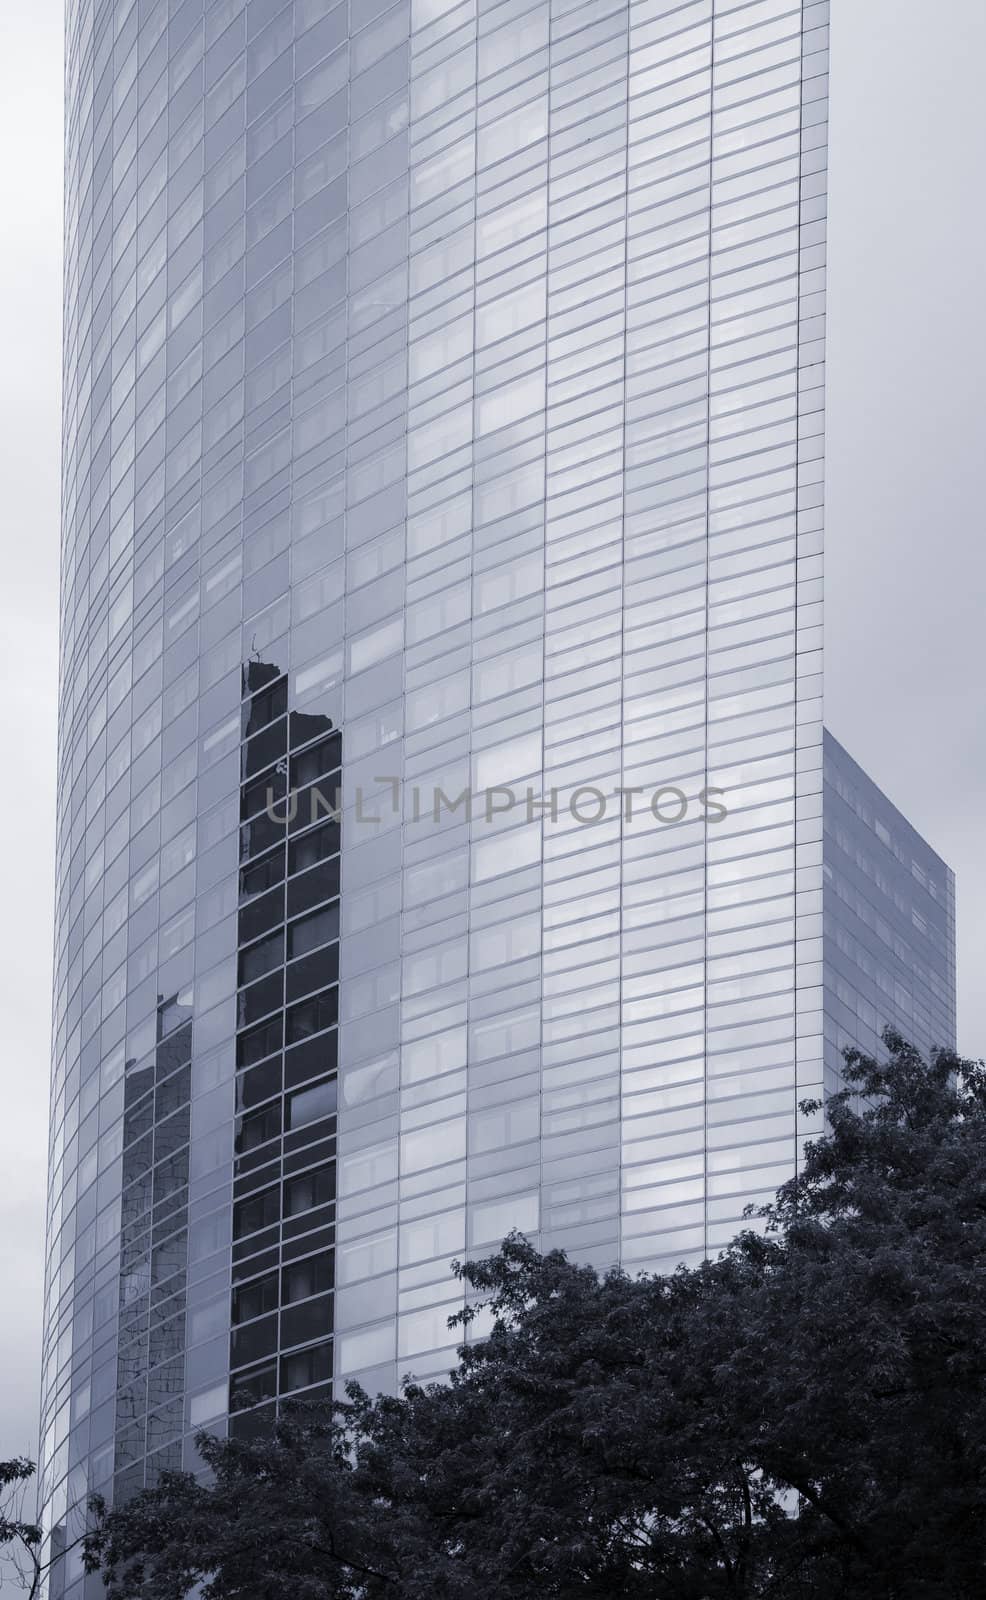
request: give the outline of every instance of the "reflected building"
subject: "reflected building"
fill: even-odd
[[[452,1256],[490,1250],[513,1226],[598,1264],[661,1269],[719,1248],[753,1200],[794,1168],[808,1123],[796,1104],[838,1080],[838,1043],[899,1015],[949,1043],[953,977],[949,875],[821,732],[827,0],[68,0],[62,649],[51,1164],[42,1439],[44,1521],[70,1546],[89,1491],[126,1495],[180,1461],[194,1465],[194,1429],[263,1427],[281,1395],[323,1393],[349,1375],[376,1389],[449,1368]],[[78,1600],[86,1583],[70,1552],[53,1587]]]

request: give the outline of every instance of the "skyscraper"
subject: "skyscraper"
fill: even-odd
[[[828,1086],[836,1086],[842,1050],[849,1045],[877,1054],[882,1030],[889,1025],[926,1054],[935,1046],[956,1046],[954,877],[951,871],[826,729],[824,740],[824,832],[823,865],[825,1060]]]
[[[658,1268],[714,1250],[732,1234],[746,1202],[794,1168],[803,1133],[796,1102],[823,1087],[825,1017],[852,1033],[828,1003],[827,970],[871,1004],[847,946],[825,947],[821,647],[827,2],[803,0],[287,0],[68,0],[67,61],[63,600],[54,1064],[42,1482],[47,1524],[70,1545],[87,1491],[126,1493],[184,1460],[197,1426],[255,1428],[283,1396],[358,1374],[372,1389],[449,1367],[452,1255],[492,1249],[512,1226],[592,1260]],[[72,1555],[55,1585],[75,1600],[85,1585]]]

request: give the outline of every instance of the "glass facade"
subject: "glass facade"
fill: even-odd
[[[824,1043],[827,1090],[839,1087],[842,1049],[852,1044],[872,1054],[878,1052],[882,1031],[889,1025],[926,1054],[933,1046],[956,1048],[954,874],[826,729],[824,740]]]
[[[42,1472],[46,1525],[70,1542],[90,1490],[125,1494],[191,1454],[197,1426],[255,1428],[284,1393],[315,1392],[350,1374],[377,1388],[448,1368],[451,1256],[493,1248],[511,1226],[598,1263],[657,1268],[718,1248],[746,1206],[791,1171],[806,1132],[796,1101],[821,1089],[828,1038],[852,1026],[824,989],[827,971],[868,1002],[826,913],[821,670],[827,0],[68,0],[63,589],[56,969]],[[71,1556],[55,1585],[76,1600],[85,1584]]]

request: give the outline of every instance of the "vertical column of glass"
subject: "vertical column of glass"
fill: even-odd
[[[66,106],[64,320],[62,596],[53,1046],[39,1497],[43,1525],[49,1532],[45,1555],[64,1549],[80,1530],[85,1497],[94,1480],[104,1488],[112,1477],[116,1374],[115,1328],[119,1287],[119,1202],[125,1019],[119,968],[126,955],[126,893],[116,856],[127,857],[115,838],[110,851],[112,923],[107,1014],[103,1018],[101,938],[104,910],[106,720],[109,438],[108,282],[112,269],[110,181],[113,148],[110,82],[113,30],[103,27],[97,61],[91,8],[69,6],[66,18],[65,83]],[[102,518],[91,541],[90,500],[94,438]],[[96,1479],[90,1478],[85,1459],[92,1438],[101,1454]],[[59,1575],[59,1587],[78,1576],[78,1563]],[[100,1034],[116,1041],[101,1064]],[[98,1135],[101,1112],[109,1148],[100,1151]],[[93,287],[102,309],[93,329]],[[101,252],[94,274],[94,238]]]
[[[158,1006],[158,1044],[154,1055],[142,1063],[127,1063],[124,1106],[121,1241],[121,1297],[117,1378],[114,1495],[119,1499],[144,1486],[146,1475],[179,1468],[182,1460],[184,1357],[186,1327],[188,1164],[192,1039],[191,1008],[177,997]]]
[[[468,1247],[479,1252],[516,1226],[532,1232],[538,1227],[540,975],[537,929],[541,900],[541,818],[524,800],[528,788],[540,797],[542,764],[541,642],[543,623],[544,523],[544,305],[548,58],[547,6],[514,0],[499,4],[478,4],[475,278],[476,308],[475,400],[473,418],[473,631],[472,782],[475,795],[470,880],[470,984],[468,1050]],[[512,807],[501,789],[518,797]]]
[[[731,805],[710,846],[708,932],[709,966],[708,1069],[709,1240],[717,1244],[730,1235],[752,1190],[771,1187],[777,1164],[794,1164],[794,984],[796,722],[795,718],[798,273],[801,7],[776,7],[766,16],[716,5],[713,57],[713,223],[710,394],[710,758]]]
[[[398,1373],[448,1369],[451,1343],[445,1321],[462,1297],[447,1268],[465,1244],[466,1061],[468,938],[468,823],[472,552],[469,539],[472,481],[475,169],[475,16],[457,16],[449,26],[435,7],[415,5],[412,12],[408,384],[408,522],[404,848],[404,904],[400,1022],[401,1060],[396,1360]]]
[[[196,569],[171,574],[185,589],[166,626],[164,529],[178,521],[197,490],[197,442],[182,415],[167,423],[168,379],[197,340],[201,119],[200,46],[193,6],[169,29],[166,13],[144,19],[134,5],[70,10],[67,31],[66,387],[61,756],[63,811],[58,847],[66,872],[58,910],[48,1327],[58,1335],[48,1361],[42,1422],[43,1496],[53,1538],[72,1541],[87,1489],[108,1487],[115,1466],[134,1482],[175,1461],[181,1418],[187,1239],[189,1090],[187,1022],[194,970],[189,934],[195,890],[195,681],[171,648],[199,601]],[[52,1581],[75,1592],[81,1581],[77,1551]],[[60,1454],[58,1416],[70,1417],[72,1430]],[[74,1372],[58,1369],[74,1345]],[[169,158],[169,122],[180,135]],[[57,1400],[68,1379],[72,1400]]]
[[[405,639],[405,548],[407,425],[409,6],[352,7],[349,94],[350,137],[346,469],[340,513],[345,505],[345,613],[339,604],[339,625],[345,629],[345,653],[330,668],[335,677],[345,672],[345,815],[343,829],[343,928],[340,997],[340,1144],[336,1279],[336,1372],[362,1374],[371,1389],[393,1385],[396,1293],[401,866],[402,846],[399,794],[403,777],[403,651]],[[314,649],[319,622],[312,621]],[[342,561],[335,569],[341,587]]]
[[[799,428],[804,353],[801,346],[802,10],[778,7],[762,19],[753,8],[716,8],[714,55],[713,248],[710,525],[710,758],[731,807],[709,847],[708,1244],[717,1247],[734,1232],[745,1203],[768,1194],[797,1157],[796,1060],[817,1032],[817,975],[805,940],[815,936],[820,869],[812,811],[820,777],[820,686],[816,633],[800,631],[816,618],[800,609],[820,600],[820,558],[799,545],[799,522],[816,497],[802,488]]]
[[[551,5],[548,197],[544,795],[558,789],[558,818],[545,824],[543,941],[542,1239],[608,1266],[619,1253],[620,897],[622,726],[624,415],[627,223],[628,4],[560,5]]]
[[[797,1099],[821,1099],[824,1085],[823,815],[824,776],[823,723],[823,578],[825,346],[829,0],[806,0],[802,7],[801,135],[799,225],[798,478],[797,541],[798,563],[797,715],[796,887]],[[798,1112],[799,1134],[807,1135],[819,1128],[819,1116],[807,1120]]]
[[[944,873],[944,896],[946,913],[945,930],[946,965],[945,972],[938,980],[932,979],[933,1015],[936,1024],[935,1032],[948,1041],[954,1041],[956,1037],[956,937],[955,880],[953,871],[946,866]]]
[[[246,575],[246,617],[250,617],[252,563],[260,546],[249,542],[259,517],[244,514],[244,459],[251,443],[245,420],[257,356],[246,332],[247,311],[254,317],[257,295],[248,298],[247,250],[265,231],[256,202],[284,171],[273,173],[262,187],[251,185],[249,229],[244,215],[248,150],[247,121],[267,110],[255,80],[270,63],[269,44],[241,4],[215,6],[207,16],[194,7],[175,26],[185,37],[187,138],[173,121],[173,156],[198,178],[196,227],[178,254],[185,257],[185,335],[168,382],[169,424],[190,459],[197,455],[200,474],[168,516],[164,547],[165,583],[177,598],[166,625],[171,636],[168,667],[190,693],[189,720],[197,741],[175,764],[198,774],[200,821],[196,906],[173,937],[196,951],[196,1001],[205,1005],[192,1027],[195,1054],[190,1156],[190,1224],[185,1421],[189,1430],[206,1421],[221,1429],[227,1394],[235,1037],[237,851],[243,580]],[[201,561],[204,574],[200,590],[186,582]],[[185,1466],[197,1460],[189,1437],[185,1446]],[[282,27],[274,55],[285,48]]]
[[[707,541],[712,7],[704,3],[673,9],[633,0],[630,11],[627,299],[624,704],[624,783],[630,792],[633,820],[624,822],[623,873],[622,1256],[627,1263],[663,1266],[701,1254],[704,1243],[705,1003],[704,878],[707,824],[699,795],[706,783],[708,559]]]

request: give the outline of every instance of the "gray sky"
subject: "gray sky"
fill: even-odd
[[[982,196],[986,151],[980,63],[986,58],[986,6],[979,0],[832,0],[826,515],[826,721],[838,738],[950,864],[957,876],[958,1017],[960,1049],[986,1056],[986,999],[980,978],[986,953],[984,801],[986,797],[986,678],[981,649],[986,603],[986,524],[981,483],[986,434],[986,307],[981,289],[986,242]]]
[[[8,754],[0,790],[0,836],[4,841],[0,935],[0,1286],[0,1457],[36,1450],[49,1053],[53,878],[59,490],[61,234],[61,0],[3,0],[0,4],[0,562],[0,745]]]
[[[827,720],[833,731],[958,873],[959,1043],[968,1054],[986,1053],[986,1002],[978,979],[986,946],[982,814],[986,783],[986,739],[979,640],[986,601],[986,533],[975,469],[983,454],[986,413],[984,305],[978,279],[986,249],[981,199],[986,140],[979,76],[986,53],[986,6],[975,0],[833,0],[831,136],[827,518]],[[9,766],[0,794],[5,840],[0,968],[0,1267],[5,1300],[0,1327],[0,1456],[36,1449],[50,998],[59,466],[61,0],[6,0],[0,11],[0,438],[0,723]]]

